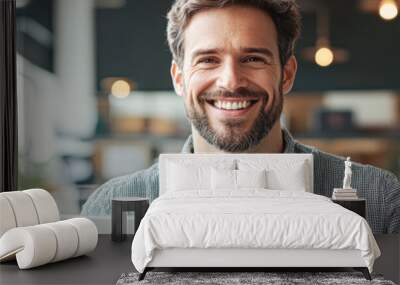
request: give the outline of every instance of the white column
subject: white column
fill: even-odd
[[[97,117],[96,93],[95,82],[96,78],[95,65],[95,23],[94,15],[95,4],[94,0],[56,0],[55,5],[55,71],[60,81],[59,105],[58,125],[61,132],[74,137],[90,137],[94,133]]]

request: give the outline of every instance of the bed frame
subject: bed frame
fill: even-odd
[[[186,270],[197,269],[204,269],[201,271],[216,271],[222,268],[231,271],[261,271],[285,268],[286,272],[291,269],[308,268],[312,271],[316,269],[352,268],[362,272],[367,281],[372,279],[359,250],[303,249],[282,249],[216,248],[201,249],[193,248],[170,248],[168,249],[159,249],[155,250],[153,258],[142,273],[139,276],[139,280],[143,280],[148,271],[156,269],[169,269],[173,268]],[[268,158],[275,159],[277,155],[296,161],[305,161],[308,169],[307,177],[308,181],[308,192],[313,192],[313,158],[312,154],[221,154],[217,156],[212,154],[161,154],[159,163],[160,175],[160,195],[165,193],[167,162],[168,160],[183,159],[195,159],[215,161],[222,158],[227,159],[249,158],[250,157],[268,159]]]
[[[202,271],[215,271],[218,269],[223,269],[223,271],[267,271],[273,269],[280,269],[285,268],[285,272],[297,268],[303,269],[308,268],[312,271],[317,268],[320,272],[324,268],[328,269],[341,268],[352,268],[363,273],[364,277],[368,280],[372,279],[359,250],[339,250],[317,249],[239,249],[235,248],[219,249],[170,248],[172,249],[155,250],[153,259],[139,276],[139,280],[143,280],[147,272],[157,268],[162,269],[181,268],[185,270]]]

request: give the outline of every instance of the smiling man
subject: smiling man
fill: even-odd
[[[176,93],[183,98],[187,117],[192,125],[192,135],[188,139],[182,149],[182,153],[216,153],[220,152],[243,153],[312,153],[314,158],[314,190],[316,194],[331,196],[333,188],[341,186],[344,170],[344,158],[328,154],[295,141],[287,131],[281,127],[279,118],[282,112],[284,97],[292,89],[297,69],[297,63],[294,54],[294,45],[299,36],[300,24],[300,14],[294,0],[177,0],[168,14],[168,41],[173,57],[171,73]],[[353,163],[353,177],[352,186],[357,189],[360,196],[367,199],[367,219],[374,233],[400,233],[400,184],[396,176],[386,171],[370,166]],[[103,185],[92,194],[83,208],[82,215],[108,215],[111,211],[111,198],[121,196],[144,196],[154,199],[158,196],[158,167],[157,163],[148,169],[113,179]]]
[[[283,144],[279,120],[283,104],[283,95],[289,92],[292,87],[297,67],[296,60],[293,54],[293,46],[299,32],[299,14],[292,2],[278,1],[178,1],[169,14],[168,38],[174,59],[171,72],[177,94],[183,97],[188,118],[192,124],[194,152],[214,152],[218,151],[237,152],[283,152]],[[273,17],[283,25],[279,28],[286,31],[285,36],[277,28],[268,10],[275,11]],[[261,8],[250,5],[232,5],[228,2],[257,3]],[[292,21],[283,22],[286,17]],[[191,13],[195,14],[189,19]]]

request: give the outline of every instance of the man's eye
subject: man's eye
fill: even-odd
[[[250,57],[246,57],[241,61],[244,63],[266,63],[266,62],[263,58],[255,56],[248,56]]]
[[[209,57],[205,58],[202,58],[197,61],[198,64],[213,64],[217,63],[217,60],[214,58]]]

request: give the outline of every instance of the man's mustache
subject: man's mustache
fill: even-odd
[[[268,96],[269,97],[267,92],[263,91],[252,90],[247,88],[242,87],[232,92],[224,90],[219,90],[215,91],[205,92],[199,95],[198,98],[199,101],[214,100],[221,98],[243,98],[262,99],[267,100]]]

